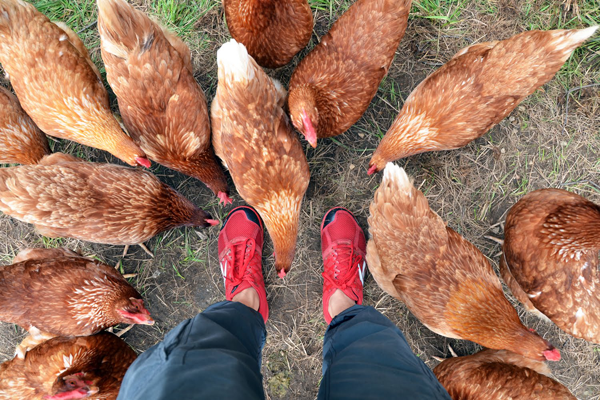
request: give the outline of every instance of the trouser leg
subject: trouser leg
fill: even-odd
[[[264,399],[264,394],[260,370],[261,352],[265,342],[266,334],[264,321],[259,313],[240,303],[226,301],[212,305],[194,318],[184,321],[166,335],[164,340],[139,356],[127,372],[124,378],[119,395],[118,400],[201,399],[242,399],[247,400]]]
[[[413,354],[400,330],[388,319],[373,308],[356,305],[348,309],[334,318],[325,335],[323,353],[323,377],[317,399],[341,399],[345,400],[358,399],[439,399],[450,400],[449,396],[430,369],[417,357]]]

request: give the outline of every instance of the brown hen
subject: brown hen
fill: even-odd
[[[64,24],[54,24],[45,16],[36,10],[34,6],[21,0],[0,0],[0,62],[10,77],[11,83],[25,111],[40,128],[49,135],[105,150],[129,164],[149,167],[150,163],[143,152],[121,129],[119,124],[110,111],[108,94],[101,80],[99,72],[90,59],[88,52],[78,36]]]
[[[124,0],[98,0],[99,15],[98,26],[100,32],[102,55],[106,68],[107,78],[118,99],[119,108],[124,124],[134,140],[151,159],[163,165],[201,180],[225,203],[230,203],[225,175],[214,153],[212,146],[208,111],[204,93],[194,78],[189,47],[174,34],[162,28],[142,12],[135,9]]]
[[[429,151],[449,150],[461,147],[481,136],[503,119],[524,99],[552,78],[575,49],[594,33],[597,27],[579,30],[530,31],[519,34],[507,40],[476,44],[461,50],[453,58],[418,85],[406,100],[399,114],[377,148],[370,161],[369,175],[384,168],[387,162]]]
[[[541,312],[568,334],[600,344],[600,280],[598,254],[600,250],[600,207],[576,194],[561,189],[543,189],[527,194],[510,209],[506,219],[504,244],[500,267],[503,278],[515,296],[528,310],[536,313]]]
[[[489,348],[509,350],[533,359],[559,361],[560,353],[551,344],[523,326],[515,310],[504,296],[500,282],[485,256],[472,244],[446,225],[440,217],[430,209],[426,197],[413,186],[403,169],[390,163],[385,170],[383,180],[370,206],[369,229],[372,236],[367,245],[367,262],[370,270],[380,287],[389,294],[405,303],[409,310],[427,327],[440,335],[452,338],[470,340]]]
[[[449,393],[453,400],[507,400],[516,399],[539,400],[577,400],[566,387],[546,375],[550,375],[550,370],[544,362],[532,360],[505,350],[491,350],[487,349],[471,356],[457,357],[445,360],[434,369],[434,374]]]
[[[12,265],[0,266],[0,320],[20,325],[32,335],[18,348],[17,354],[23,358],[25,352],[43,340],[56,336],[87,336],[118,324],[153,324],[154,322],[145,308],[140,294],[113,268],[103,263],[79,256],[72,252],[61,249],[28,249],[19,253]]]
[[[17,99],[11,92],[0,86],[0,163],[7,164],[11,163],[26,164],[35,164],[41,160],[44,156],[50,153],[48,142],[46,136],[39,129],[27,114],[22,109]]]
[[[313,24],[313,16],[307,0],[223,0],[227,24],[232,37],[237,41],[245,45],[248,52],[259,65],[269,68],[277,68],[289,63],[293,56],[306,46],[312,34]]]
[[[280,83],[269,78],[248,54],[244,46],[233,39],[221,47],[217,53],[219,81],[216,95],[211,108],[214,147],[217,154],[228,167],[237,189],[243,199],[257,210],[263,219],[273,242],[275,257],[275,266],[281,279],[288,272],[294,257],[300,208],[310,177],[307,161],[301,146],[282,108],[285,92]]]
[[[13,167],[0,169],[0,211],[22,221],[34,224],[40,234],[50,237],[70,237],[92,242],[119,245],[140,244],[163,231],[180,226],[208,226],[219,223],[180,194],[148,172],[112,164],[93,163],[78,161],[72,157],[59,153],[44,158],[39,165]]]
[[[113,400],[117,397],[123,377],[136,356],[135,352],[122,340],[110,333],[103,332],[93,336],[67,338],[61,337],[53,338],[32,349],[24,360],[15,358],[0,365],[0,400],[66,400],[83,398],[93,400]]]
[[[333,24],[330,30],[321,41],[300,63],[295,70],[290,80],[288,104],[293,124],[314,148],[317,143],[317,138],[325,138],[338,135],[346,131],[363,115],[377,91],[381,81],[387,73],[399,43],[406,29],[411,0],[358,0]]]

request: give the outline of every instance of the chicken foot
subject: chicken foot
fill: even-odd
[[[452,345],[448,344],[448,348],[451,354],[451,356],[450,358],[458,357],[458,356],[454,350],[451,346]],[[434,356],[431,357],[440,362],[442,362],[449,358],[445,358]]]
[[[109,327],[111,328],[106,329],[106,331],[112,333],[117,336],[120,337],[121,337],[126,333],[132,329],[135,324],[128,325],[128,326],[116,333],[114,331],[114,327]]]
[[[154,258],[154,254],[142,243],[139,243],[138,246],[139,246],[149,255],[153,258]],[[124,251],[123,252],[122,257],[125,257],[127,254],[129,247],[129,245],[125,245]]]

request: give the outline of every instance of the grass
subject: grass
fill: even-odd
[[[524,30],[582,28],[600,23],[600,2],[579,0],[579,14],[565,11],[560,0],[414,0],[407,30],[390,69],[368,111],[346,134],[320,142],[316,150],[305,145],[312,180],[302,207],[296,258],[285,283],[278,279],[272,266],[272,246],[266,234],[264,269],[271,315],[262,371],[269,399],[314,399],[320,379],[322,342],[326,327],[321,314],[320,294],[322,285],[319,234],[320,221],[327,208],[342,205],[354,211],[362,228],[367,228],[368,207],[382,176],[367,176],[365,172],[371,154],[391,124],[410,92],[428,75],[470,43],[504,39]],[[431,206],[448,224],[476,245],[497,266],[499,246],[484,239],[484,235],[501,236],[507,210],[524,194],[541,187],[563,187],[600,203],[600,113],[600,86],[588,86],[600,83],[600,35],[596,35],[571,57],[553,80],[524,101],[514,112],[483,137],[461,149],[449,152],[427,153],[399,161],[427,197]],[[138,273],[132,281],[145,298],[157,323],[153,326],[136,327],[124,337],[139,352],[158,342],[178,323],[224,297],[216,252],[218,229],[195,230],[190,228],[167,231],[146,243],[156,256],[153,260],[135,245],[122,260],[122,246],[103,246],[70,239],[46,239],[36,234],[30,226],[6,217],[0,217],[0,259],[7,264],[20,249],[29,246],[68,247],[99,258],[125,273]],[[131,0],[141,9],[181,36],[191,48],[196,77],[210,102],[216,89],[216,49],[229,38],[220,0]],[[570,337],[553,326],[524,313],[516,303],[525,323],[562,347],[564,360],[551,366],[556,377],[583,400],[600,400],[599,347]],[[430,368],[436,364],[432,356],[447,356],[448,343],[461,355],[473,353],[480,347],[469,342],[446,339],[433,334],[411,315],[401,303],[383,293],[371,278],[366,278],[365,303],[376,307],[402,329],[411,347]],[[37,0],[33,3],[52,19],[65,21],[74,31],[85,30],[80,34],[94,61],[103,72],[97,28],[89,26],[96,18],[96,2],[87,0]],[[222,208],[205,185],[157,165],[151,172],[221,220],[232,207]],[[315,16],[315,34],[321,37],[353,0],[309,0]],[[8,359],[24,332],[7,323],[0,326],[0,359]],[[52,148],[96,161],[114,161],[105,154],[67,141],[52,141]],[[306,50],[288,67],[271,72],[285,83]],[[244,203],[234,191],[234,207]]]
[[[411,18],[424,18],[438,23],[443,27],[448,27],[461,21],[461,12],[466,2],[463,0],[455,0],[451,1],[443,0],[417,0],[413,2],[413,6],[411,12]]]

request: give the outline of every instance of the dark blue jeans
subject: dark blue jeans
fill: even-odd
[[[126,373],[117,400],[146,400],[237,399],[252,400],[265,398],[260,370],[262,349],[266,336],[265,324],[259,313],[240,303],[226,301],[214,304],[192,319],[184,321],[166,335],[164,340],[139,356]],[[323,377],[317,399],[439,399],[450,400],[449,396],[428,367],[412,353],[401,331],[385,317],[373,308],[356,305],[343,312],[333,320],[326,333],[324,341]]]

